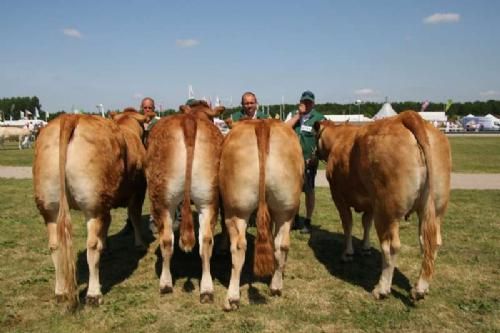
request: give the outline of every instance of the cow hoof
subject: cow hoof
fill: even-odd
[[[385,299],[389,296],[390,292],[385,292],[379,289],[381,288],[377,287],[372,291],[372,294],[376,300],[381,300]]]
[[[173,292],[173,288],[170,286],[166,286],[164,287],[160,287],[160,294],[164,295],[165,294],[169,294]]]
[[[228,312],[238,310],[239,306],[239,300],[227,300],[224,306],[224,310]]]
[[[208,292],[200,294],[200,303],[203,304],[212,304],[214,302],[214,298],[213,293],[209,293]]]
[[[362,249],[361,251],[361,255],[364,256],[371,256],[372,253],[371,248],[366,248],[368,249]]]
[[[421,300],[425,298],[425,292],[417,291],[416,288],[412,288],[411,293],[411,297],[413,301],[417,301]]]
[[[98,306],[102,304],[103,304],[103,299],[102,295],[96,295],[90,296],[92,295],[87,295],[86,298],[86,304],[90,306]]]
[[[344,253],[341,257],[341,262],[346,263],[352,262],[354,257],[354,254]]]
[[[55,298],[57,304],[64,303],[68,298],[66,294],[57,294],[56,293]]]
[[[272,296],[280,296],[278,297],[282,296],[282,291],[279,289],[270,289],[270,292]]]

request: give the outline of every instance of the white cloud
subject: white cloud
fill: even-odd
[[[176,44],[178,47],[185,48],[194,47],[198,45],[199,43],[199,41],[195,39],[178,39],[180,40],[176,40]]]
[[[424,24],[431,24],[450,23],[455,23],[460,21],[460,14],[454,13],[436,13],[434,14],[429,16],[423,19]]]
[[[66,28],[62,30],[63,34],[69,37],[74,38],[81,39],[82,37],[82,35],[79,30],[71,28]]]
[[[373,89],[369,88],[365,88],[356,90],[355,91],[354,93],[359,96],[365,96],[374,95],[375,93],[375,91]]]
[[[499,96],[500,95],[500,91],[490,90],[486,91],[480,92],[480,94],[483,98],[484,97]]]
[[[134,93],[133,96],[134,99],[141,99],[145,96],[141,93]]]

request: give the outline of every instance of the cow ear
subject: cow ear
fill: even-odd
[[[180,106],[179,107],[179,111],[185,114],[189,114],[191,111],[191,110],[190,106],[186,105],[182,105]]]
[[[115,111],[111,111],[109,112],[109,116],[111,119],[115,119],[115,117],[116,117],[118,113]]]

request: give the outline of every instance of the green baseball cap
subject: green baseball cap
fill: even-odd
[[[310,91],[304,91],[301,96],[300,101],[301,102],[306,101],[304,100],[308,100],[314,102],[315,102],[315,98],[314,94]]]
[[[199,101],[193,98],[191,98],[189,99],[185,102],[185,105],[190,106],[191,106],[197,102]]]

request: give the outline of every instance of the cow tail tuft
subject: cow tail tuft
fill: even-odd
[[[192,168],[194,156],[195,143],[197,130],[197,125],[196,118],[190,114],[183,116],[182,125],[186,150],[186,160],[185,179],[184,194],[182,208],[182,215],[180,227],[180,236],[179,247],[185,252],[191,252],[195,244],[195,240],[194,227],[191,208],[191,198]]]
[[[64,277],[64,282],[67,292],[66,296],[71,308],[78,304],[78,299],[76,291],[76,267],[73,254],[72,233],[72,227],[66,191],[66,178],[65,171],[67,156],[67,151],[69,143],[78,122],[78,117],[73,115],[65,115],[61,117],[59,141],[59,180],[60,184],[59,209],[57,220],[57,232],[59,245],[57,257],[58,265],[61,270]]]
[[[434,271],[434,262],[438,247],[437,242],[437,235],[438,227],[436,217],[434,195],[434,180],[435,176],[433,170],[433,159],[429,139],[427,135],[426,126],[424,121],[416,112],[405,112],[401,114],[403,125],[412,132],[423,152],[426,165],[427,174],[422,195],[422,205],[420,208],[419,216],[422,239],[423,255],[422,272],[424,277],[430,280]]]
[[[266,199],[265,172],[266,160],[269,153],[270,126],[264,121],[260,121],[256,124],[255,131],[257,139],[259,162],[259,188],[258,207],[256,220],[257,232],[255,243],[254,258],[254,274],[259,277],[268,276],[274,272],[275,265],[274,250],[272,239],[271,219]]]

